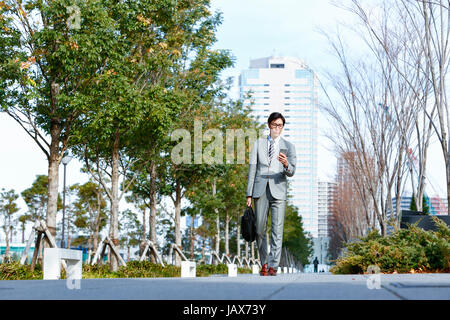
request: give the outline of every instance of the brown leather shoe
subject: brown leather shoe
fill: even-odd
[[[263,276],[268,276],[268,264],[264,264],[262,267],[261,272],[260,270],[260,275]]]
[[[277,271],[271,267],[270,267],[268,271],[268,275],[271,276],[275,276],[277,275]]]

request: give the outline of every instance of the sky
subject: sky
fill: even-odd
[[[232,92],[237,96],[238,77],[242,70],[248,69],[250,60],[274,55],[296,57],[302,60],[317,73],[322,70],[328,70],[333,67],[334,62],[330,57],[328,44],[325,37],[319,33],[321,29],[333,29],[337,22],[343,19],[347,13],[333,5],[327,0],[306,1],[286,0],[275,1],[267,0],[248,0],[244,1],[232,0],[212,0],[213,9],[222,12],[223,21],[217,32],[218,41],[214,47],[218,49],[229,49],[235,59],[235,66],[224,72],[224,76],[233,77],[236,90]],[[336,161],[332,153],[327,150],[331,148],[325,139],[320,139],[319,156],[319,179],[326,180],[333,180]],[[325,119],[320,114],[318,126],[324,130],[327,126]]]
[[[324,72],[336,70],[336,61],[330,53],[330,46],[326,39],[318,30],[334,31],[339,21],[351,22],[352,18],[347,12],[335,6],[328,0],[303,1],[295,0],[212,0],[212,11],[220,10],[223,15],[223,22],[217,32],[218,40],[214,47],[218,49],[229,49],[235,58],[235,66],[223,72],[223,77],[234,77],[236,81],[241,70],[248,68],[250,59],[275,55],[296,57],[301,59],[318,74],[319,80],[323,78]],[[47,174],[47,161],[44,154],[18,124],[4,113],[0,113],[0,188],[13,189],[18,193],[28,188],[39,174]],[[319,132],[318,165],[319,179],[331,181],[335,173],[336,159],[332,151],[332,147],[323,134],[328,127],[328,121],[322,113],[319,113]],[[445,169],[441,151],[435,143],[431,148],[429,162],[429,176],[437,192],[444,196],[445,184]],[[86,182],[89,177],[85,174],[80,173],[81,164],[74,158],[67,166],[67,185]],[[347,43],[356,50],[360,47],[350,36]],[[60,169],[60,192],[63,187],[63,165]],[[23,213],[26,207],[21,198],[18,203]],[[319,91],[319,103],[324,95]]]

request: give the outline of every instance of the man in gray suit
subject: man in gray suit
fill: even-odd
[[[257,139],[254,144],[251,152],[247,188],[247,206],[251,206],[253,197],[255,201],[256,229],[257,236],[256,239],[262,268],[259,275],[266,276],[268,275],[275,276],[280,262],[286,197],[287,191],[287,177],[291,177],[294,175],[296,166],[296,155],[295,146],[281,137],[280,136],[285,124],[285,119],[279,112],[273,112],[268,119],[268,126],[271,134],[266,137]],[[268,211],[270,207],[271,214],[271,228],[270,255],[267,254],[267,246],[266,235]]]

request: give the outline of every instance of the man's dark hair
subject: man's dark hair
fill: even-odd
[[[272,112],[274,113],[271,113],[268,119],[268,124],[270,125],[272,122],[273,121],[277,119],[282,119],[283,123],[283,127],[285,124],[285,119],[281,113],[277,112]]]

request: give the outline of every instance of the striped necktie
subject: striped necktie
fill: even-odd
[[[274,140],[272,139],[270,140],[269,155],[269,166],[270,166],[272,159],[274,151]]]

